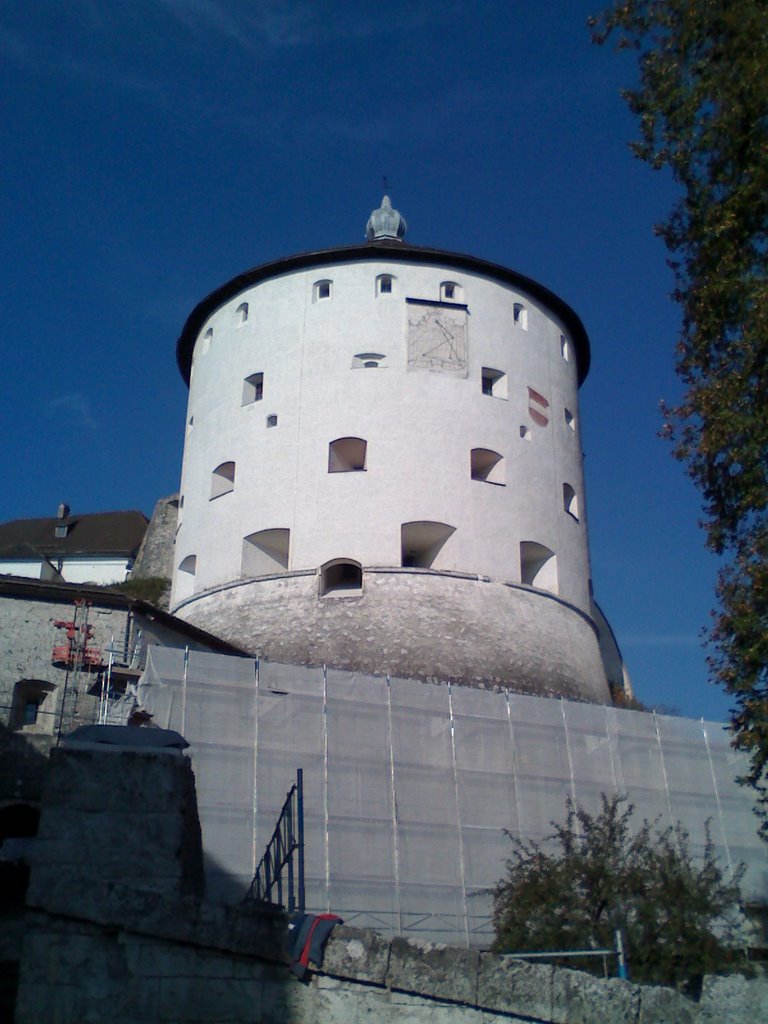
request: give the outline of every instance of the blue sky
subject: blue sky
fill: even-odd
[[[394,204],[409,220],[409,242],[479,255],[538,279],[575,307],[590,333],[594,363],[580,396],[595,593],[613,625],[641,700],[674,706],[688,716],[723,719],[730,704],[707,680],[700,635],[712,605],[716,561],[704,551],[698,497],[659,432],[659,400],[679,395],[672,359],[679,321],[663,247],[651,231],[675,199],[671,181],[634,160],[627,147],[637,130],[618,93],[636,74],[630,56],[591,46],[586,20],[601,4],[577,0],[434,2],[203,0],[28,0],[0,5],[0,86],[4,100],[0,198],[4,239],[2,400],[0,410],[4,486],[0,495],[0,520],[52,514],[63,499],[79,512],[138,507],[149,513],[156,499],[178,487],[186,392],[176,369],[173,346],[186,316],[201,297],[245,268],[294,252],[358,242],[387,175]]]

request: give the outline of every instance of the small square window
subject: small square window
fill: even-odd
[[[315,282],[313,289],[313,301],[327,300],[331,298],[331,291],[332,281],[328,279]]]
[[[278,418],[276,414],[271,414],[266,417],[266,424],[267,428],[277,427]]]
[[[243,406],[257,402],[262,400],[264,387],[264,374],[260,372],[249,376],[243,380],[242,403]]]
[[[462,289],[456,282],[446,281],[440,284],[440,296],[441,300],[455,302],[461,301]]]
[[[23,719],[23,725],[26,726],[34,725],[37,721],[40,705],[40,701],[29,700],[24,704]]]
[[[482,394],[498,398],[507,398],[507,375],[501,371],[483,366],[481,376],[481,384]]]

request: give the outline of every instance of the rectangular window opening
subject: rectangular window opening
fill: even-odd
[[[245,378],[243,382],[242,401],[242,406],[257,402],[262,400],[264,391],[264,374],[260,372],[251,375]]]

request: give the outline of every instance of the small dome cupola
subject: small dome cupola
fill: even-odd
[[[367,241],[372,242],[385,239],[402,241],[407,229],[406,221],[397,210],[393,209],[389,197],[385,193],[379,208],[372,211],[366,226],[366,235]]]

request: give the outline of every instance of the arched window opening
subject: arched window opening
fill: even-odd
[[[337,559],[325,564],[321,569],[320,578],[320,596],[324,597],[332,594],[341,595],[353,595],[362,593],[362,568],[359,562],[346,559]]]
[[[264,387],[264,374],[261,372],[246,377],[243,382],[242,401],[243,406],[257,402],[262,400]]]
[[[507,398],[507,375],[501,371],[483,366],[481,373],[481,384],[482,394],[498,398]]]
[[[575,418],[571,412],[566,408],[564,411],[564,417],[566,425],[571,430],[575,431]]]
[[[366,467],[367,442],[361,438],[351,437],[343,437],[329,443],[328,473],[364,471]]]
[[[538,542],[523,541],[520,545],[521,573],[521,583],[558,594],[558,587],[556,557],[553,551]]]
[[[577,521],[579,520],[579,511],[577,494],[574,488],[569,483],[563,483],[563,506],[565,511]]]
[[[521,303],[518,302],[513,304],[513,320],[514,324],[524,330],[528,330],[528,309]]]
[[[387,274],[383,274],[376,277],[376,294],[379,295],[392,294],[393,290],[393,285],[394,279],[392,275]]]
[[[562,358],[566,361],[570,361],[570,348],[569,343],[567,339],[564,335],[560,335],[560,347]]]
[[[316,282],[313,286],[313,300],[314,302],[331,299],[332,293],[332,281],[328,279],[324,279]]]
[[[56,690],[56,685],[45,680],[23,679],[16,683],[13,690],[9,723],[10,728],[17,731],[52,732],[54,716],[53,699],[50,695]]]
[[[173,597],[175,604],[185,600],[193,595],[195,587],[196,559],[196,555],[188,555],[179,563],[177,575],[174,586],[174,593]]]
[[[386,355],[381,353],[371,352],[364,352],[354,355],[352,362],[352,368],[378,368],[384,364],[386,360]]]
[[[241,575],[246,576],[257,576],[280,572],[288,569],[289,559],[290,530],[286,528],[274,528],[256,532],[245,537],[243,541],[242,552]]]
[[[462,293],[462,289],[460,285],[452,281],[446,281],[441,283],[440,288],[440,298],[442,301],[457,302],[461,301]]]
[[[402,524],[401,529],[401,563],[403,567],[440,568],[441,554],[446,543],[455,531],[455,527],[444,523],[429,521],[414,521]]]
[[[533,421],[539,426],[546,427],[549,421],[549,403],[547,399],[538,392],[528,386],[528,403],[529,413]]]
[[[501,485],[505,483],[504,462],[502,455],[494,451],[481,448],[471,450],[471,479]]]
[[[212,473],[210,498],[211,500],[233,491],[234,487],[235,473],[235,462],[229,461],[219,465]]]
[[[236,320],[238,326],[242,325],[248,320],[249,312],[249,306],[247,302],[242,302],[237,308],[235,312]]]
[[[209,351],[213,336],[213,332],[212,328],[208,328],[205,332],[202,339],[202,354],[205,355]]]

